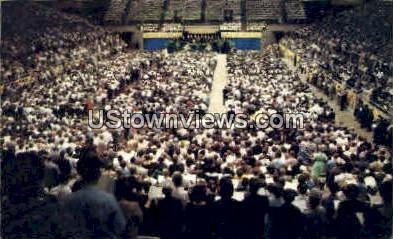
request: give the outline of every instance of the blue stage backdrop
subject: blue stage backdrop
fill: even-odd
[[[151,51],[161,50],[166,48],[170,40],[171,39],[156,38],[158,39],[144,39],[144,50]]]
[[[232,38],[234,39],[230,39],[230,40],[234,45],[235,48],[239,50],[260,50],[261,48],[261,39],[259,38]]]
[[[232,38],[234,39],[230,39],[236,49],[241,50],[260,50],[261,48],[261,39],[259,38]],[[144,50],[149,51],[155,51],[165,49],[171,39],[163,38],[147,38],[149,39],[144,39]]]

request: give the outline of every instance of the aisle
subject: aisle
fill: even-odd
[[[227,67],[226,69],[227,61],[227,56],[224,54],[218,54],[217,57],[217,65],[215,70],[213,79],[212,88],[209,98],[210,98],[210,102],[208,112],[211,113],[226,113],[227,111],[226,107],[224,106],[223,99],[223,90],[224,88],[227,84]]]

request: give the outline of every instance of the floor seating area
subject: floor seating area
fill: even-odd
[[[2,1],[2,27],[0,77],[0,155],[1,223],[0,238],[204,239],[392,239],[393,199],[393,77],[391,55],[393,47],[391,17],[382,17],[384,1],[368,1],[361,7],[333,7],[326,16],[308,24],[298,21],[286,25],[286,4],[296,0],[241,0],[241,21],[229,20],[227,8],[236,0],[114,0],[64,1],[77,7],[87,4],[105,4],[108,21],[119,22],[123,25],[101,24],[106,16],[99,15],[99,23],[68,8],[59,8],[59,1]],[[252,21],[246,22],[246,4],[253,12]],[[213,16],[220,21],[206,21],[206,10]],[[164,21],[167,12],[171,13],[174,21]],[[327,0],[301,0],[306,6],[310,1],[331,2]]]

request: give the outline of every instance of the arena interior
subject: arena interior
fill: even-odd
[[[1,238],[18,238],[226,239],[392,239],[392,95],[392,0],[55,0],[50,1],[1,1],[1,165]],[[148,124],[149,119],[166,117],[162,124]],[[298,121],[287,124],[287,115],[298,115]],[[236,123],[225,125],[219,123],[233,119]]]

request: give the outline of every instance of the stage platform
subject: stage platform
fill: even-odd
[[[143,38],[148,39],[156,38],[157,39],[177,39],[181,37],[183,33],[181,32],[144,32],[143,34]],[[221,32],[221,37],[225,39],[240,38],[240,39],[249,38],[262,38],[262,33],[260,32]],[[186,32],[194,34],[209,34],[216,33],[219,31],[210,32],[206,31],[202,33],[198,30],[199,31],[195,31],[191,32],[187,31]]]
[[[181,32],[144,32],[143,34],[143,38],[146,39],[177,39],[182,37],[183,33]]]
[[[219,25],[188,25],[184,26],[184,31],[194,34],[210,34],[214,33],[219,32],[220,28],[219,29]]]

